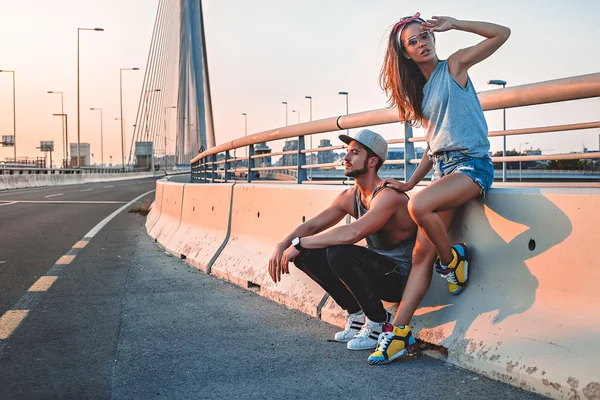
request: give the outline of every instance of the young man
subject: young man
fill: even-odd
[[[379,335],[384,331],[384,325],[395,334],[389,340],[403,340],[405,349],[415,343],[407,324],[403,331],[386,323],[392,322],[392,316],[384,309],[381,300],[396,302],[401,300],[412,265],[412,256],[417,227],[407,211],[408,196],[404,193],[380,185],[382,181],[377,172],[387,157],[387,142],[379,134],[364,128],[353,138],[342,134],[339,138],[349,146],[344,160],[345,176],[355,177],[355,186],[339,194],[330,206],[315,217],[300,225],[277,245],[269,262],[269,273],[274,282],[280,281],[282,273],[289,273],[288,264],[292,262],[327,291],[337,304],[347,311],[345,329],[334,336],[337,341],[346,342],[349,350],[374,349],[378,344]],[[348,214],[357,219],[350,224],[328,230]],[[353,245],[366,238],[367,247]],[[431,274],[432,259],[429,265],[429,274]],[[396,339],[399,334],[405,335]]]

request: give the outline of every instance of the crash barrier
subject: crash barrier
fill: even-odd
[[[90,173],[68,174],[38,174],[34,173],[22,174],[0,174],[0,190],[13,189],[18,189],[35,187],[78,184],[100,182],[137,179],[164,176],[165,171],[150,172],[112,173]]]
[[[162,186],[160,199],[157,205],[157,200],[152,204],[150,213],[148,215],[146,227],[150,235],[157,240],[157,242],[166,244],[177,230],[181,221],[183,197],[184,189],[186,185],[179,183],[173,183],[159,179],[157,182],[157,187]],[[149,226],[150,221],[154,221],[153,226]],[[154,215],[159,214],[158,218]]]
[[[577,188],[494,188],[483,198],[471,201],[457,212],[451,231],[452,242],[465,241],[471,249],[470,285],[460,296],[450,296],[444,280],[435,276],[427,294],[410,324],[420,340],[447,348],[446,361],[481,374],[554,398],[598,398],[600,394],[600,377],[597,366],[600,355],[600,262],[593,252],[598,240],[597,228],[600,224],[600,190]],[[296,226],[324,209],[344,187],[328,185],[323,186],[230,184],[186,184],[184,188],[194,195],[194,203],[184,198],[185,205],[209,200],[210,207],[230,203],[229,213],[218,208],[214,221],[208,217],[208,207],[204,212],[204,220],[192,220],[189,224],[204,224],[203,229],[210,233],[213,222],[219,235],[200,257],[202,251],[190,252],[201,266],[214,257],[211,273],[286,305],[317,317],[322,310],[323,319],[338,325],[343,323],[343,311],[324,296],[323,291],[293,266],[277,286],[271,282],[267,272],[267,264],[275,245]],[[186,212],[182,219],[165,216],[165,197],[168,191],[183,195],[183,184],[179,188],[164,186],[161,215],[157,224],[186,225],[194,212]],[[183,231],[160,242],[178,251],[185,249],[186,235]],[[230,234],[216,257],[211,253],[228,227]],[[150,230],[151,237],[157,237],[157,228]],[[231,216],[227,226],[223,221],[230,212]],[[182,254],[193,264],[190,254]],[[202,240],[198,233],[193,240]]]

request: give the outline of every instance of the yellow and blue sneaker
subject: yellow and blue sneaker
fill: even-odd
[[[408,325],[400,326],[394,326],[388,323],[385,323],[383,329],[379,343],[375,352],[370,355],[367,362],[372,365],[378,365],[387,364],[397,359],[414,351],[417,346],[416,342]]]
[[[447,266],[442,265],[439,258],[436,259],[435,266],[435,271],[448,281],[448,288],[451,294],[457,295],[461,293],[467,285],[469,280],[468,257],[468,250],[466,244],[460,243],[452,246],[451,250],[453,255],[453,261]]]

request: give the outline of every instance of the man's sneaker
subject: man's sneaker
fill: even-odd
[[[446,267],[442,265],[439,258],[436,259],[435,264],[435,270],[444,278],[448,281],[448,288],[451,294],[457,295],[461,293],[467,285],[469,277],[468,262],[468,250],[466,244],[460,243],[455,245],[451,248],[453,256],[452,262]]]
[[[347,344],[347,348],[350,350],[367,350],[376,348],[378,343],[381,332],[384,324],[392,320],[393,316],[386,312],[386,322],[375,322],[366,317],[366,321],[359,332]]]
[[[417,346],[416,342],[408,325],[401,326],[399,327],[386,323],[383,328],[383,332],[381,335],[376,351],[371,354],[368,359],[368,364],[375,365],[387,364],[415,350]]]
[[[362,312],[351,314],[346,313],[345,322],[345,329],[342,331],[336,333],[334,337],[336,341],[341,342],[349,342],[361,329],[365,322],[365,314],[361,311]]]

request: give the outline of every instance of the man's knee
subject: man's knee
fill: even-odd
[[[348,250],[351,245],[334,245],[327,248],[326,254],[328,263],[331,268],[337,275],[339,271],[344,271],[347,266],[347,259],[349,251]]]

